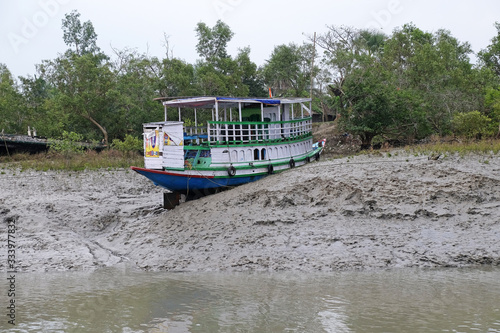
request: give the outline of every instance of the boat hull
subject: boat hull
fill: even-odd
[[[278,173],[288,169],[301,166],[313,160],[318,160],[322,152],[326,140],[320,140],[317,144],[313,145],[313,150],[302,156],[271,163],[267,162],[263,163],[246,163],[232,164],[221,167],[212,167],[200,169],[196,168],[186,168],[183,170],[176,170],[147,168],[133,167],[132,165],[131,169],[151,180],[155,185],[160,186],[172,192],[188,195],[202,196],[203,195],[211,194],[222,188],[229,188],[256,181],[274,173]]]
[[[251,182],[256,181],[266,176],[268,174],[259,174],[235,176],[216,176],[208,174],[204,174],[200,172],[196,175],[183,173],[149,169],[136,167],[131,167],[131,169],[151,180],[155,185],[163,187],[173,192],[177,192],[183,194],[212,194],[214,189],[224,188],[236,186]]]

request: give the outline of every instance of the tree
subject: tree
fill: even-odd
[[[241,77],[241,82],[243,85],[248,87],[248,96],[257,97],[266,96],[267,94],[263,78],[258,71],[257,65],[250,60],[250,47],[246,47],[240,50],[235,60],[237,65],[238,72],[234,74]]]
[[[481,71],[472,67],[469,56],[472,52],[469,44],[460,42],[446,30],[439,30],[433,34],[421,30],[412,24],[407,24],[400,29],[396,29],[391,37],[386,42],[384,49],[384,62],[393,69],[397,76],[398,87],[403,90],[410,90],[422,100],[422,105],[425,116],[418,118],[426,123],[417,124],[421,128],[426,130],[418,135],[425,136],[431,133],[437,133],[441,135],[451,133],[453,114],[459,112],[468,112],[474,110],[484,110],[484,82],[485,78]]]
[[[491,44],[487,48],[479,52],[478,55],[479,59],[482,61],[483,65],[490,69],[495,73],[497,77],[500,77],[500,22],[495,22],[495,27],[497,31],[497,35],[491,39]]]
[[[491,120],[492,118],[492,132],[497,131],[496,136],[498,138],[500,138],[500,87],[496,89],[494,88],[489,88],[486,94],[485,103],[489,110],[488,115]]]
[[[324,50],[323,64],[330,72],[333,79],[333,85],[335,89],[339,90],[339,95],[342,90],[343,84],[352,71],[356,68],[357,62],[357,57],[364,55],[372,56],[376,56],[380,53],[381,49],[384,44],[387,37],[381,33],[368,30],[361,30],[346,26],[329,26],[327,33],[318,35],[317,42],[318,46]]]
[[[7,133],[20,133],[27,129],[28,124],[26,122],[28,116],[23,101],[22,96],[19,92],[18,87],[6,65],[0,63],[0,131],[4,131]]]
[[[158,101],[152,100],[156,97],[167,96],[172,96],[165,92],[169,89],[163,81],[164,77],[164,67],[161,61],[155,57],[151,58],[145,55],[138,54],[137,52],[126,49],[121,51],[115,50],[117,60],[111,65],[114,84],[108,94],[108,96],[115,96],[108,101],[112,103],[109,108],[114,116],[115,121],[108,126],[111,136],[114,138],[124,139],[127,134],[138,136],[142,134],[142,124],[151,121],[151,119],[162,119],[163,115],[163,109]]]
[[[92,23],[88,21],[82,24],[79,19],[80,13],[72,12],[63,19],[64,40],[70,48],[75,46],[75,50],[69,50],[64,54],[53,60],[44,60],[39,67],[40,77],[55,89],[49,103],[51,113],[59,114],[65,123],[66,130],[81,133],[86,130],[86,138],[95,138],[92,129],[88,127],[89,123],[102,134],[103,141],[108,144],[108,132],[106,128],[106,124],[112,125],[117,123],[116,109],[112,107],[115,96],[109,92],[114,88],[114,76],[110,69],[110,65],[107,61],[108,57],[100,51],[96,44],[96,36]],[[81,119],[85,119],[88,123],[82,123]]]
[[[99,53],[100,49],[96,46],[97,38],[92,22],[88,21],[82,23],[80,20],[80,14],[75,10],[68,14],[66,14],[62,22],[63,35],[63,39],[66,45],[76,48],[73,52],[80,56],[88,53],[95,54]]]
[[[215,66],[223,59],[230,58],[226,51],[227,45],[234,35],[229,26],[220,20],[218,20],[214,27],[210,28],[203,22],[198,23],[196,29],[195,29],[198,42],[196,49],[198,53],[205,61],[214,65]]]
[[[456,134],[464,136],[467,138],[480,138],[489,132],[489,126],[491,122],[491,119],[477,111],[455,113],[453,120],[453,124]]]
[[[409,116],[416,104],[414,98],[408,93],[397,88],[394,75],[380,60],[369,56],[365,56],[358,59],[358,64],[346,79],[344,84],[345,98],[349,106],[340,110],[340,129],[361,137],[363,148],[369,148],[374,137],[378,135],[389,135],[394,137],[405,136],[412,127]]]
[[[188,96],[197,95],[199,92],[199,86],[196,81],[195,72],[195,68],[193,65],[189,64],[182,60],[175,58],[164,59],[162,63],[162,69],[160,83],[161,96]]]
[[[375,32],[342,27],[330,27],[330,31],[325,35],[320,36],[318,44],[325,49],[325,56],[323,60],[325,67],[330,69],[334,79],[330,90],[332,95],[336,97],[337,107],[341,115],[340,124],[344,130],[360,135],[365,146],[369,146],[373,137],[380,135],[386,138],[404,138],[411,141],[416,138],[422,138],[433,133],[445,134],[453,132],[453,114],[475,110],[484,111],[484,91],[488,77],[485,72],[472,66],[469,57],[472,52],[469,43],[462,43],[452,36],[449,31],[440,30],[433,34],[421,30],[411,23],[393,31],[391,36],[387,37]]]
[[[198,39],[197,50],[202,59],[194,67],[196,87],[201,94],[208,95],[247,96],[250,92],[250,84],[253,92],[258,92],[258,77],[256,71],[257,66],[250,61],[249,57],[250,49],[248,48],[242,49],[235,60],[228,54],[226,49],[228,43],[234,35],[230,28],[226,24],[219,20],[213,28],[209,28],[205,23],[198,23],[196,30]]]
[[[274,48],[270,58],[263,67],[262,71],[266,84],[273,89],[276,96],[308,96],[307,88],[310,83],[311,69],[312,51],[312,45],[306,44],[299,46],[293,43],[286,45],[279,45]]]
[[[81,56],[73,54],[68,56],[62,56],[52,61],[44,61],[41,67],[44,74],[44,79],[48,80],[57,90],[51,100],[52,112],[65,113],[68,120],[68,125],[78,128],[69,128],[70,131],[81,132],[87,129],[87,137],[95,137],[87,126],[79,121],[82,118],[87,120],[101,132],[104,143],[108,144],[108,132],[105,125],[117,123],[117,116],[112,108],[115,96],[109,93],[114,87],[114,77],[107,63],[101,63],[101,55],[86,54]]]
[[[19,78],[21,82],[21,89],[25,105],[26,112],[29,116],[31,126],[36,127],[38,134],[44,136],[59,136],[63,130],[64,116],[51,111],[49,102],[53,94],[55,93],[54,88],[49,85],[42,77],[35,75],[36,76],[21,77]]]
[[[368,30],[361,30],[346,26],[329,26],[327,33],[318,35],[317,42],[318,46],[324,50],[324,55],[322,60],[323,72],[322,76],[330,78],[328,86],[333,102],[332,108],[336,109],[338,113],[343,113],[349,106],[349,102],[345,97],[344,84],[349,77],[359,66],[358,58],[362,56],[377,57],[380,55],[381,51],[387,37],[381,33]]]

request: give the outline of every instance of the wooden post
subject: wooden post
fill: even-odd
[[[180,193],[174,192],[164,192],[163,195],[164,193],[163,200],[164,198],[163,207],[165,209],[173,209],[178,205],[180,204],[180,197],[181,199]]]

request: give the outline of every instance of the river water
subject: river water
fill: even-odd
[[[3,314],[0,331],[23,332],[316,332],[500,332],[500,268],[489,268],[467,269],[408,269],[381,271],[355,271],[332,273],[181,273],[143,272],[123,268],[103,269],[92,272],[50,273],[18,273],[16,277],[16,326],[9,325]]]

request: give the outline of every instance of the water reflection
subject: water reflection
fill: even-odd
[[[123,269],[106,269],[93,272],[18,274],[17,314],[15,332],[257,332],[493,332],[500,332],[500,268],[484,268],[483,269],[405,270],[345,272],[330,274],[276,273],[152,273]],[[10,327],[4,319],[0,324],[0,330]]]

